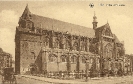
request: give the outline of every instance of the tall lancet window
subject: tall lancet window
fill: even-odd
[[[112,58],[112,46],[109,44],[107,44],[104,49],[105,54],[105,58]]]
[[[78,50],[79,47],[77,42],[74,42],[73,46],[73,50]]]
[[[56,37],[54,37],[54,48],[60,48],[59,39]]]
[[[53,54],[50,54],[49,57],[49,62],[57,62],[57,55]]]
[[[70,50],[69,49],[71,48],[71,44],[70,44],[69,40],[66,40],[66,49]]]
[[[67,56],[63,55],[60,57],[61,61],[62,62],[67,62]]]
[[[77,62],[77,58],[74,54],[72,57],[71,55],[71,61],[72,63],[76,63]]]

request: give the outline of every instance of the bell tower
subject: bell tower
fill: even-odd
[[[97,16],[96,18],[95,13],[94,11],[93,22],[92,21],[93,26],[94,31],[97,27],[97,22],[98,24],[97,20]]]

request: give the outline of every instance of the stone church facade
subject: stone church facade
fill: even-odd
[[[112,33],[111,29],[108,23],[100,27],[97,27],[98,21],[97,23],[97,18],[94,14],[92,25],[93,23],[93,28],[89,28],[78,25],[73,24],[46,17],[39,16],[31,13],[29,9],[27,5],[23,13],[18,22],[19,26],[16,27],[15,44],[15,69],[16,73],[24,73],[31,70],[29,69],[34,66],[34,68],[37,72],[48,71],[56,72],[59,71],[79,71],[83,70],[84,71],[86,70],[86,60],[89,60],[89,66],[87,66],[88,69],[91,70],[103,71],[105,69],[109,70],[117,68],[118,69],[122,69],[123,67],[124,46],[124,44],[119,41],[116,35]]]

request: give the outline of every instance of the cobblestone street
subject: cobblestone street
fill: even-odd
[[[22,75],[18,75],[16,76],[17,80],[17,84],[133,84],[133,76],[129,76],[117,77],[111,77],[97,78],[91,78],[90,80],[90,77],[87,83],[85,80],[86,79],[82,79],[68,80],[54,79],[41,77],[34,76]],[[0,83],[1,84],[2,84],[2,80],[1,79],[2,79],[0,75]],[[5,84],[9,84],[7,81]]]
[[[17,77],[17,83],[26,84],[37,84],[35,83],[42,84],[133,84],[133,76],[129,76],[117,77],[104,77],[102,78],[103,77],[97,78],[91,78],[90,80],[90,77],[87,83],[85,80],[86,79],[80,79],[70,80],[66,80],[56,79],[48,78],[33,76],[23,75],[19,75],[15,77]]]

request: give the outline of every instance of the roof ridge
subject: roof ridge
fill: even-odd
[[[74,25],[82,27],[84,27],[92,29],[92,28],[81,25],[76,24],[68,22],[61,20],[53,18],[48,17],[35,14],[31,13],[31,15],[35,15],[40,17],[47,18],[54,20],[63,22]]]

